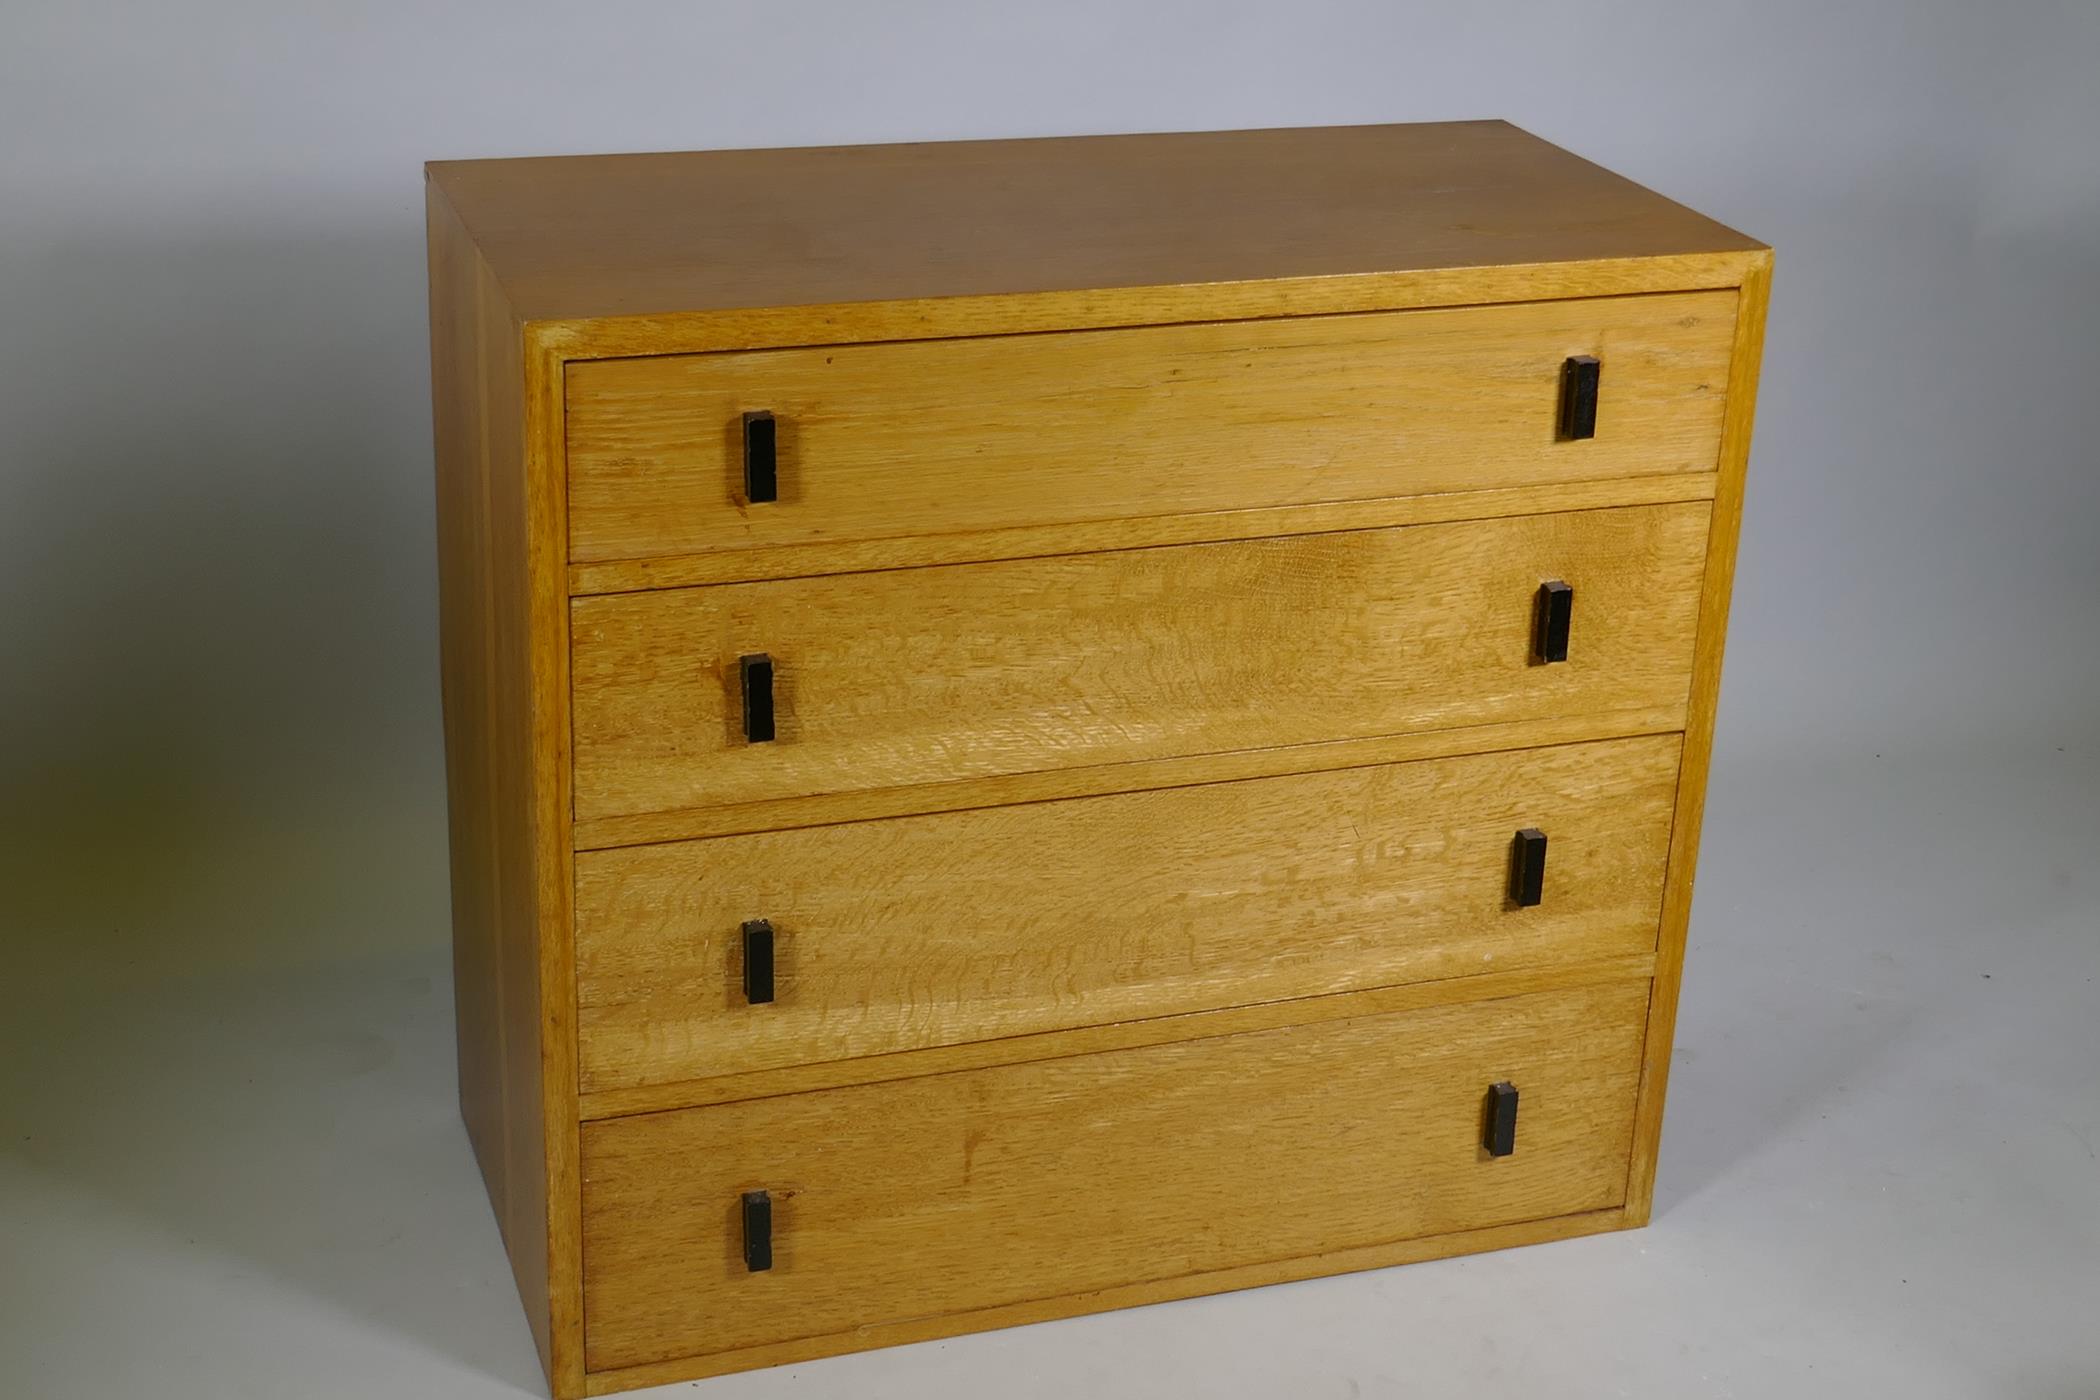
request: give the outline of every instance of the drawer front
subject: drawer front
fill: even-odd
[[[570,554],[578,562],[1585,480],[1715,469],[1736,293],[1719,291],[1486,307],[585,362],[566,370]],[[1594,438],[1558,440],[1562,365],[1577,354],[1601,360]],[[772,413],[775,500],[750,500],[745,478],[743,416]]]
[[[1642,980],[610,1120],[582,1127],[586,1356],[592,1371],[723,1350],[1443,1233],[1616,1206],[1624,1201],[1648,984]],[[1482,1143],[1489,1087],[1504,1080],[1518,1089],[1514,1152],[1492,1157]],[[770,1195],[772,1268],[748,1270],[739,1204],[753,1190]]]
[[[575,808],[579,820],[787,797],[1641,708],[1680,707],[1686,702],[1710,506],[1692,503],[593,597],[572,601]],[[1566,662],[1533,662],[1536,599],[1544,579],[1564,579],[1575,591]],[[770,656],[772,742],[747,742],[739,657]]]
[[[576,938],[582,1087],[585,1093],[1402,983],[1648,952],[1655,944],[1681,745],[1671,735],[580,853],[576,859]],[[1542,902],[1519,908],[1511,898],[1514,836],[1529,827],[1548,835]],[[743,923],[761,917],[771,941],[773,1001],[754,1004],[746,994]]]

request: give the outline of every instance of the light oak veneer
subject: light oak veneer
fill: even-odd
[[[952,779],[1106,764],[1681,703],[1687,692],[1710,509],[1703,501],[1656,506],[593,597],[572,604],[576,814],[581,820]],[[1535,594],[1545,579],[1564,579],[1578,591],[1568,663],[1533,664]],[[766,653],[775,665],[776,741],[756,745],[743,740],[738,659]]]
[[[1617,1207],[1624,1200],[1647,983],[1636,981],[1019,1064],[592,1123],[584,1131],[587,1359],[592,1369],[625,1367],[1047,1298],[1365,1247],[1406,1238]],[[730,1214],[745,1189],[772,1188],[778,1251],[766,1274],[748,1273]],[[1480,1148],[1484,1089],[1505,1079],[1525,1086],[1518,1152],[1496,1160]]]
[[[1678,770],[1678,737],[1663,736],[1331,771],[583,853],[577,859],[577,946],[582,1088],[587,1093],[1391,984],[1653,952]],[[1512,833],[1528,826],[1551,832],[1551,902],[1522,910],[1508,900]],[[744,999],[740,924],[762,914],[776,933],[776,1001],[755,1007]]]
[[[442,658],[462,1111],[554,1395],[565,1399],[928,1337],[1642,1224],[1650,1211],[1770,278],[1764,246],[1503,123],[433,163],[427,183]],[[748,499],[739,423],[775,414],[780,498]],[[1567,661],[1535,656],[1535,595],[1548,579],[1575,587]],[[740,657],[774,660],[775,737],[747,738]],[[1560,395],[1574,356],[1599,362],[1595,435],[1569,437]],[[774,1001],[743,998],[740,926],[773,921]],[[1547,834],[1540,903],[1519,907],[1518,829]],[[773,1211],[750,1265],[742,1198],[753,1191]]]
[[[1713,470],[1718,449],[1736,295],[1719,291],[1678,295],[587,362],[567,376],[570,558],[585,562],[922,535]],[[1556,384],[1566,357],[1593,353],[1611,362],[1610,408],[1591,439],[1563,444],[1555,439]],[[755,504],[743,498],[740,424],[745,411],[772,412],[778,426],[779,500]]]

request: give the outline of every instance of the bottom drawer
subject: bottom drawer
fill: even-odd
[[[593,1372],[1388,1242],[1616,1206],[1625,1196],[1648,987],[1643,979],[586,1123],[582,1130],[586,1364]],[[1491,1157],[1482,1143],[1491,1086],[1504,1080],[1519,1090],[1514,1153]],[[743,1195],[759,1190],[769,1194],[771,1268],[755,1273],[746,1264]]]

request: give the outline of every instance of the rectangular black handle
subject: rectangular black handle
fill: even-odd
[[[1487,1097],[1483,1146],[1491,1157],[1507,1157],[1514,1151],[1519,1090],[1511,1083],[1503,1080],[1491,1086]]]
[[[768,920],[757,919],[742,922],[744,992],[748,1003],[754,1005],[770,1003],[775,1000],[774,981],[774,930]]]
[[[739,662],[745,739],[751,743],[769,742],[775,739],[774,668],[771,658],[766,653],[741,656]]]
[[[776,448],[776,425],[774,417],[769,411],[745,412],[742,416],[745,494],[748,502],[766,503],[778,501],[778,490]]]
[[[1513,843],[1510,876],[1510,898],[1518,907],[1535,907],[1542,902],[1547,843],[1547,836],[1538,828],[1526,828],[1517,832]]]
[[[772,1239],[772,1208],[769,1191],[760,1190],[743,1193],[741,1199],[744,1259],[749,1272],[770,1271],[773,1262]]]
[[[1580,355],[1566,358],[1562,370],[1557,438],[1563,441],[1590,439],[1595,437],[1601,363],[1596,356]]]
[[[1572,613],[1573,588],[1563,581],[1556,579],[1542,583],[1536,595],[1534,627],[1534,658],[1540,665],[1567,661]]]

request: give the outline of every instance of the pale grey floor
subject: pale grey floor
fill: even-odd
[[[2091,750],[1922,761],[1900,757],[1717,770],[1654,1223],[1647,1231],[1257,1291],[844,1358],[706,1383],[710,1399],[1140,1396],[1882,1396],[2062,1400],[2100,1396],[2100,892],[2092,866],[2100,769]],[[30,995],[10,992],[0,1068],[0,1393],[30,1397],[495,1397],[537,1392],[530,1346],[453,1106],[446,965],[435,951],[293,974],[264,959],[249,973],[46,964]]]

